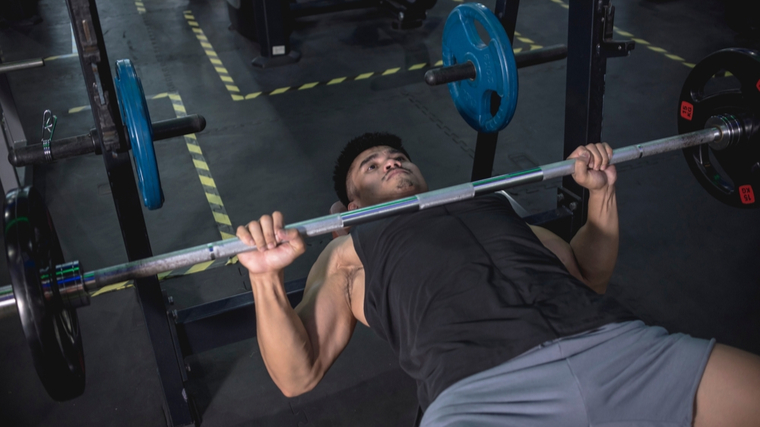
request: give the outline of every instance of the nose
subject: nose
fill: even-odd
[[[384,170],[387,172],[391,170],[392,169],[401,167],[401,162],[393,158],[388,158],[385,163]]]

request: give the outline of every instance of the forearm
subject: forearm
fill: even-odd
[[[259,346],[265,365],[274,382],[286,396],[294,396],[303,393],[313,386],[314,359],[310,340],[303,323],[291,306],[284,289],[283,273],[250,275],[256,309],[257,335]]]
[[[617,259],[619,240],[619,223],[615,189],[613,184],[597,191],[590,191],[587,220],[570,243],[582,275],[591,288],[600,293],[604,293],[613,271]]]

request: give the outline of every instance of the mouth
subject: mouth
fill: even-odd
[[[395,169],[394,169],[388,172],[385,177],[384,180],[387,180],[396,175],[400,173],[408,174],[409,173],[407,170],[399,168]]]

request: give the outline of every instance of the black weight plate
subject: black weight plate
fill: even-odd
[[[745,123],[753,123],[745,126],[746,135],[741,143],[722,150],[713,150],[707,144],[683,149],[689,167],[702,186],[715,198],[728,205],[741,208],[760,208],[760,131],[760,78],[760,55],[753,50],[733,48],[719,51],[710,55],[695,66],[684,83],[678,105],[678,129],[681,134],[703,129],[710,116],[721,114],[732,114],[742,118]],[[736,83],[719,90],[720,79],[727,79],[726,75],[732,75],[731,80]],[[718,90],[710,90],[710,84]]]
[[[57,287],[47,282],[50,272],[54,272],[55,266],[64,262],[62,253],[52,221],[39,193],[31,187],[11,191],[6,196],[4,206],[4,223],[6,254],[15,298],[23,330],[30,348],[37,372],[48,394],[57,401],[63,401],[82,395],[85,385],[84,355],[76,311],[63,306]]]

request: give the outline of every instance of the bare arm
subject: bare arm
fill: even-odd
[[[318,383],[349,341],[356,323],[346,300],[346,295],[341,292],[349,277],[336,261],[339,257],[338,249],[346,238],[334,241],[322,253],[309,274],[303,300],[295,310],[291,307],[284,290],[283,268],[303,252],[303,242],[294,230],[291,235],[274,238],[275,234],[282,233],[282,218],[275,213],[274,220],[266,217],[238,229],[238,236],[245,242],[261,248],[267,248],[268,243],[289,240],[276,247],[239,255],[241,262],[249,271],[256,308],[258,342],[265,365],[274,382],[286,396],[292,397],[309,391]]]
[[[581,161],[577,162],[574,177],[578,183],[589,190],[588,214],[586,223],[579,230],[569,244],[551,232],[540,227],[531,226],[531,228],[544,245],[559,257],[570,273],[598,293],[605,293],[616,263],[619,241],[619,225],[615,190],[616,168],[608,163],[612,150],[607,144],[591,144],[585,147],[579,147],[569,158],[581,157],[588,160],[587,164]]]
[[[614,270],[618,254],[619,238],[619,229],[617,205],[614,186],[610,186],[605,189],[596,191],[590,191],[587,221],[579,230],[570,243],[582,275],[588,285],[598,293],[604,293]]]

